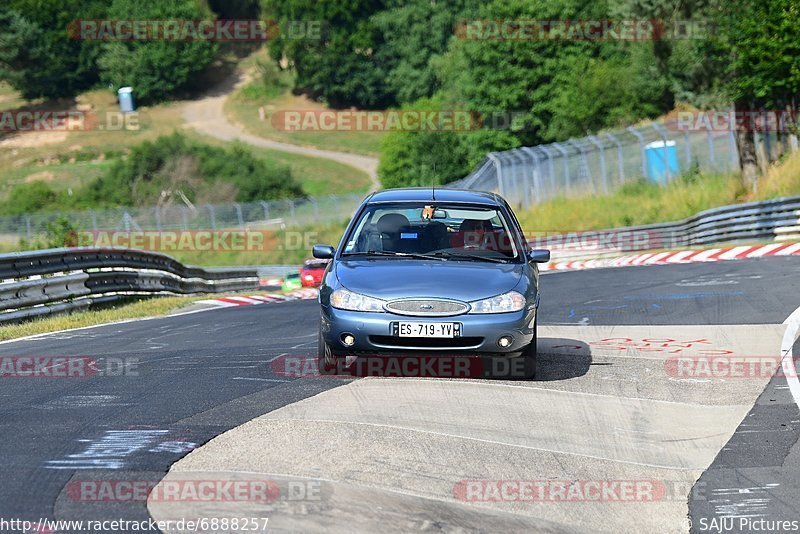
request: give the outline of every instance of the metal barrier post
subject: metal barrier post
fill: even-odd
[[[561,153],[564,166],[565,182],[566,186],[566,190],[568,194],[571,192],[571,180],[568,157],[568,151],[559,143],[552,143],[553,147]]]
[[[234,206],[237,216],[239,226],[243,229],[245,229],[245,227],[242,210],[240,204],[235,202]]]
[[[625,179],[624,168],[624,161],[623,148],[621,143],[618,138],[617,138],[610,133],[606,136],[614,142],[617,148],[618,172],[618,178],[620,184],[624,183]]]
[[[645,152],[644,143],[644,137],[639,131],[632,127],[628,127],[627,130],[636,137],[639,143],[640,147],[642,166],[643,178],[647,178],[647,169]]]
[[[602,178],[603,182],[603,189],[605,194],[609,193],[608,183],[606,169],[605,150],[603,146],[600,142],[597,137],[593,136],[588,136],[589,141],[598,149],[600,157],[601,171]]]
[[[496,153],[490,153],[486,157],[494,164],[498,185],[498,189],[500,196],[505,197],[505,192],[504,179],[502,171],[502,164]]]
[[[213,206],[207,203],[206,208],[208,209],[210,217],[210,225],[212,229],[212,230],[216,231],[217,227],[216,226],[216,217],[215,210]]]

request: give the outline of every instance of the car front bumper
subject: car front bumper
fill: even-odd
[[[322,306],[321,325],[323,338],[334,351],[350,353],[378,353],[416,351],[425,351],[431,354],[473,353],[477,354],[494,353],[506,354],[520,352],[533,340],[536,312],[534,306],[519,312],[492,314],[466,314],[448,317],[418,317],[387,313],[361,312],[341,310],[328,306]],[[460,323],[460,338],[435,339],[402,338],[393,336],[393,323],[400,321]],[[512,336],[512,343],[507,347],[500,347],[497,340],[503,336]],[[342,343],[342,336],[351,333],[355,341],[349,348]]]

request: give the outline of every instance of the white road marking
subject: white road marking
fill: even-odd
[[[782,363],[783,371],[793,397],[799,408],[800,406],[800,382],[797,375],[797,368],[794,361],[793,351],[793,347],[800,333],[800,306],[783,322],[787,327],[782,340],[781,347]]]
[[[692,257],[692,262],[702,262],[707,260],[707,259],[721,250],[723,250],[719,248],[716,248],[707,250],[701,252]]]
[[[283,379],[262,378],[248,377],[234,377],[233,380],[257,381],[276,382],[284,383],[291,382],[291,380]]]
[[[800,251],[800,243],[796,243],[792,245],[775,253],[774,255],[777,256],[781,256],[794,254],[795,252]]]
[[[239,304],[217,300],[201,300],[196,303],[205,304],[216,306],[221,308],[234,307],[239,306]]]
[[[688,256],[690,256],[695,252],[692,250],[685,250],[676,253],[673,256],[666,259],[666,263],[678,263]]]
[[[260,304],[263,302],[260,300],[254,299],[250,297],[238,296],[229,296],[228,299],[239,301],[246,304]]]
[[[784,243],[778,243],[776,244],[772,244],[760,247],[755,250],[747,255],[747,257],[752,258],[761,257],[770,252],[785,245]]]
[[[725,252],[718,257],[719,260],[727,260],[736,258],[740,254],[746,251],[751,249],[753,247],[747,246],[740,246],[729,250]]]
[[[664,253],[659,253],[652,256],[642,263],[643,265],[647,265],[654,264],[660,261],[670,255],[674,253],[672,252],[662,252]]]

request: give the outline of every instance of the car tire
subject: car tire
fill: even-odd
[[[320,375],[335,375],[337,372],[340,356],[334,353],[329,344],[323,338],[321,327],[318,334],[318,351],[317,364]]]
[[[527,379],[535,378],[536,374],[537,346],[537,327],[538,317],[534,320],[533,335],[531,342],[525,349],[522,356],[524,359],[524,377]]]

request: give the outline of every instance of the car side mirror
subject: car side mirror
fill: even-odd
[[[538,263],[549,263],[551,255],[549,250],[545,249],[533,249],[529,254],[529,260]]]
[[[322,259],[332,259],[335,253],[335,249],[331,246],[327,245],[318,244],[313,246],[312,250],[312,254],[315,258]]]

